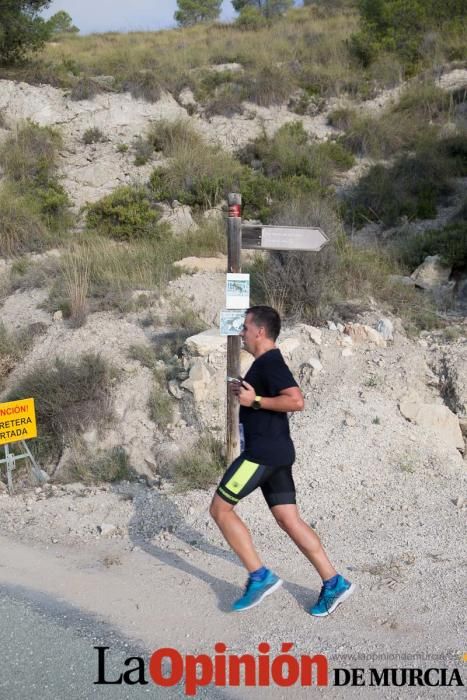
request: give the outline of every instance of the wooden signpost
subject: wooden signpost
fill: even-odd
[[[227,234],[228,250],[227,273],[241,273],[241,249],[300,251],[318,252],[330,241],[320,228],[285,226],[241,225],[241,195],[237,193],[230,193],[228,197],[229,212],[227,222]],[[227,463],[231,463],[238,454],[239,444],[238,425],[239,407],[238,402],[227,385],[227,413],[226,452]],[[238,335],[232,335],[227,337],[227,376],[234,377],[240,376],[240,356],[241,340]]]

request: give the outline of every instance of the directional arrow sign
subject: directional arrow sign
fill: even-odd
[[[313,228],[286,226],[266,226],[242,225],[242,249],[284,250],[319,251],[330,241],[320,228]]]

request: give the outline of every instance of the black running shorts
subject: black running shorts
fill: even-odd
[[[279,505],[296,504],[296,494],[291,465],[275,467],[259,464],[246,459],[242,454],[228,467],[216,491],[221,498],[230,504],[234,505],[257,488],[260,487],[269,508]]]

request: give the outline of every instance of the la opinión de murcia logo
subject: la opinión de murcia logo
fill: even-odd
[[[387,687],[416,686],[439,687],[464,686],[459,670],[444,668],[368,668],[329,668],[327,657],[321,654],[294,656],[290,653],[294,643],[281,643],[280,654],[270,657],[270,643],[262,642],[257,646],[257,655],[245,653],[241,655],[227,653],[227,645],[221,641],[214,645],[215,656],[183,654],[171,647],[165,647],[155,650],[146,664],[144,658],[139,656],[128,657],[123,663],[126,668],[117,677],[109,677],[106,672],[106,654],[110,648],[106,646],[95,646],[98,656],[98,677],[94,684],[101,685],[145,685],[149,683],[148,676],[157,687],[168,688],[183,684],[186,696],[195,696],[200,687],[212,685],[216,687],[265,687],[354,686]]]

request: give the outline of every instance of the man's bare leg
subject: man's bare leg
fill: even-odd
[[[336,575],[336,571],[330,562],[322,545],[317,534],[301,518],[298,512],[297,506],[293,504],[273,506],[271,511],[279,525],[289,536],[306,557],[313,565],[323,580],[329,579]]]
[[[250,573],[258,570],[263,565],[256,551],[249,531],[246,526],[240,518],[234,511],[234,506],[226,502],[217,494],[215,494],[210,507],[210,513],[228,543]]]

